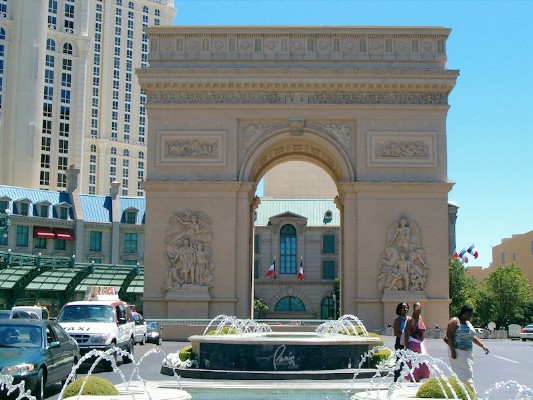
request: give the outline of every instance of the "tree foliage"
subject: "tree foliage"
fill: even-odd
[[[451,301],[449,308],[450,316],[454,316],[458,313],[462,306],[468,303],[472,303],[475,293],[477,285],[477,281],[474,277],[470,277],[466,275],[465,269],[461,261],[455,258],[449,258],[449,294]]]
[[[523,323],[526,311],[530,303],[530,287],[527,278],[516,264],[512,263],[506,266],[501,266],[492,271],[482,283],[476,292],[474,304],[477,318],[481,324],[486,325],[489,321],[494,321],[498,328],[506,328],[509,324],[516,323]]]

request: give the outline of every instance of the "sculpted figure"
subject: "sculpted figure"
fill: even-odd
[[[409,221],[407,217],[402,215],[399,220],[393,223],[389,228],[387,234],[387,246],[383,255],[379,262],[377,278],[378,286],[379,290],[393,290],[414,291],[423,290],[426,283],[429,272],[425,259],[425,255],[420,243],[420,230],[415,221]]]
[[[186,238],[182,247],[178,248],[173,264],[178,268],[185,283],[194,283],[195,281],[196,254],[195,249],[191,245],[190,240]]]

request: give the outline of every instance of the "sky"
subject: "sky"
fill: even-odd
[[[371,26],[441,26],[452,29],[446,45],[448,61],[447,68],[461,70],[456,85],[449,98],[450,109],[447,120],[448,179],[455,183],[448,197],[459,205],[456,229],[457,251],[475,244],[479,252],[479,258],[465,265],[488,267],[492,260],[492,246],[499,244],[502,239],[533,230],[533,22],[533,1],[439,1],[277,0],[176,0],[175,25],[294,25]]]

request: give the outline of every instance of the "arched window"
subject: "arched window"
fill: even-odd
[[[66,54],[72,55],[73,53],[73,48],[71,44],[69,43],[65,43],[63,46],[63,53]]]
[[[122,6],[122,0],[116,0],[116,5]]]
[[[128,5],[129,9],[134,9],[134,3],[133,2],[129,2]]]
[[[56,49],[55,41],[52,39],[47,39],[47,50],[51,51],[55,51]]]
[[[112,155],[116,155],[117,153],[117,151],[115,147],[112,147],[111,149],[111,153]]]
[[[321,303],[321,319],[332,319],[335,317],[334,306],[335,308],[335,303],[333,297],[324,297]]]
[[[96,153],[96,145],[92,144],[90,147],[90,152],[92,153]]]
[[[155,9],[155,16],[160,16],[160,10],[159,9]]]
[[[275,307],[275,311],[284,312],[305,312],[305,306],[301,300],[292,296],[288,296],[283,298],[278,301]]]
[[[296,244],[296,229],[292,224],[283,225],[280,231],[280,274],[296,274],[296,267],[297,269],[296,261],[297,251]]]
[[[144,153],[143,151],[139,151],[138,156],[139,159],[144,159]]]
[[[143,13],[148,13],[149,11],[148,7],[147,6],[143,6]]]
[[[129,151],[128,149],[124,149],[123,154],[124,157],[129,157]]]

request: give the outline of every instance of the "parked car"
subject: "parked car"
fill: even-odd
[[[57,320],[69,335],[77,340],[82,356],[94,349],[102,351],[118,347],[134,355],[134,345],[135,325],[132,318],[131,311],[127,303],[119,299],[117,295],[104,295],[93,295],[89,300],[72,302],[65,304],[58,314]],[[128,356],[123,354],[122,359],[124,364],[134,361]],[[105,362],[104,366],[109,370],[113,369],[113,362]],[[117,353],[113,352],[113,356],[116,364]]]
[[[152,321],[147,323],[147,342],[151,343],[155,343],[157,345],[161,345],[163,341],[162,337],[162,333],[163,327],[156,321]]]
[[[146,344],[147,334],[147,327],[146,322],[140,313],[134,312],[132,312],[132,318],[135,324],[135,337],[134,341],[136,345],[138,343],[142,345]]]
[[[0,320],[11,319],[19,318],[34,319],[40,319],[38,315],[35,313],[31,311],[15,310],[0,310]]]
[[[533,340],[533,324],[530,324],[521,330],[520,337],[522,340],[523,341],[529,340]]]
[[[43,398],[44,388],[57,382],[64,382],[80,358],[79,348],[75,340],[69,336],[57,322],[47,320],[25,319],[0,320],[0,374],[13,376],[13,383],[17,384],[24,380],[25,388],[31,390],[31,394],[38,400]],[[7,398],[7,387],[0,391],[0,398]]]

